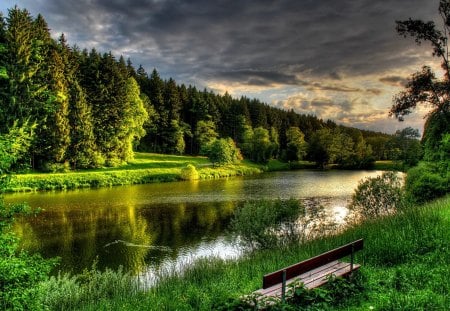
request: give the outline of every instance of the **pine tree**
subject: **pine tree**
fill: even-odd
[[[0,66],[2,72],[2,76],[6,81],[0,85],[0,98],[2,105],[2,110],[0,116],[0,132],[7,132],[10,127],[17,122],[23,124],[30,120],[36,123],[36,139],[33,143],[29,155],[32,160],[35,154],[39,159],[48,149],[49,145],[38,140],[46,130],[45,120],[54,112],[53,99],[53,94],[48,86],[49,70],[49,50],[52,42],[47,25],[42,16],[34,20],[28,11],[15,7],[9,11],[3,34],[5,43],[2,47],[2,54]]]
[[[96,152],[96,149],[91,108],[87,102],[85,94],[82,88],[76,80],[74,80],[70,88],[70,103],[69,118],[71,130],[70,135],[70,143],[68,154],[68,158],[73,169],[82,168],[97,167],[103,165],[102,157]]]

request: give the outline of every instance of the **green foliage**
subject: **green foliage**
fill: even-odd
[[[10,128],[8,133],[4,135],[0,134],[0,178],[12,168],[16,163],[21,160],[28,150],[31,144],[33,137],[33,130],[35,126],[25,122],[21,127],[16,123]]]
[[[423,155],[422,147],[418,139],[420,136],[418,130],[408,127],[400,131],[399,129],[395,134],[393,140],[393,145],[398,148],[398,152],[393,159],[401,162],[404,167],[412,167],[418,164]]]
[[[83,168],[98,167],[104,165],[104,158],[96,150],[95,140],[93,128],[92,110],[90,106],[87,102],[85,93],[78,82],[74,82],[71,86],[70,94],[71,98],[71,103],[70,107],[69,120],[71,128],[70,135],[70,139],[71,143],[68,152],[68,159],[71,164],[73,169]]]
[[[270,135],[269,131],[262,127],[258,127],[254,129],[250,126],[246,124],[243,134],[242,142],[240,146],[245,157],[254,161],[258,163],[265,163],[269,161],[276,152],[278,148],[277,136],[272,130],[272,135]],[[275,141],[270,140],[274,139]]]
[[[199,179],[199,174],[196,168],[192,164],[188,164],[185,168],[182,168],[181,173],[181,179],[184,180],[195,180]]]
[[[287,142],[286,159],[289,161],[298,161],[303,159],[307,152],[307,144],[304,139],[304,135],[298,127],[290,127],[286,133]]]
[[[125,296],[131,299],[139,294],[139,284],[133,276],[123,271],[121,267],[116,271],[108,269],[102,272],[98,270],[94,264],[92,268],[77,275],[61,274],[56,277],[52,277],[42,282],[39,286],[39,290],[45,294],[40,296],[38,300],[39,304],[51,310],[72,310],[76,309],[81,305],[89,306],[113,299],[118,296]]]
[[[212,165],[218,166],[236,163],[242,159],[242,157],[239,148],[237,148],[234,142],[230,137],[226,139],[217,139],[213,142],[211,144],[207,153],[208,159],[214,164]]]
[[[310,158],[316,161],[319,166],[323,168],[330,164],[337,164],[342,167],[349,168],[359,168],[368,167],[373,161],[372,154],[372,150],[370,146],[366,144],[360,131],[356,129],[348,129],[341,127],[337,127],[333,129],[323,128],[314,133],[309,144],[309,154]]]
[[[294,222],[300,215],[305,213],[305,207],[297,200],[292,199],[287,201],[277,200],[272,202],[263,200],[246,202],[241,206],[236,209],[230,227],[231,231],[239,236],[244,245],[248,246],[253,249],[256,248],[268,248],[286,243],[286,240],[291,238],[293,233],[289,224]]]
[[[415,167],[408,170],[405,186],[407,193],[411,196],[412,200],[419,203],[428,201],[444,195],[450,191],[450,177],[447,170],[443,175],[439,165],[425,162]]]
[[[393,213],[402,208],[405,203],[405,195],[401,184],[401,180],[396,172],[385,172],[381,175],[374,178],[368,178],[359,182],[358,186],[353,195],[350,207],[365,218],[376,217]]]
[[[4,203],[0,196],[0,308],[6,310],[38,310],[42,307],[36,302],[36,298],[40,293],[37,285],[48,277],[49,272],[56,263],[56,260],[44,260],[38,255],[30,255],[19,249],[19,241],[12,232],[12,227],[16,217],[34,214],[38,211],[32,211],[26,204],[16,205],[9,205]]]
[[[450,6],[448,0],[441,0],[439,6],[439,14],[442,18],[444,22],[443,24],[432,21],[427,22],[411,19],[403,21],[397,21],[397,32],[404,37],[413,37],[418,45],[425,41],[431,44],[433,51],[433,56],[440,58],[443,71],[443,78],[439,80],[429,66],[423,66],[422,70],[412,75],[409,80],[404,91],[398,94],[394,99],[390,114],[395,116],[398,120],[402,121],[406,115],[410,114],[419,104],[426,105],[431,108],[426,119],[423,138],[422,140],[425,148],[425,161],[433,161],[443,135],[450,132],[450,106],[448,101],[450,77],[450,66],[448,58],[448,34],[450,15]],[[439,25],[443,25],[443,29],[439,29]]]
[[[207,155],[209,149],[213,143],[218,137],[218,133],[216,132],[216,128],[215,124],[211,120],[207,121],[202,120],[197,122],[195,136],[200,148],[199,154],[202,155]]]

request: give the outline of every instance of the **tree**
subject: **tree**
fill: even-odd
[[[437,79],[430,67],[424,66],[421,71],[414,74],[409,80],[406,86],[406,90],[400,93],[394,98],[394,103],[389,113],[401,121],[420,104],[430,106],[431,110],[428,115],[425,125],[424,132],[423,141],[425,145],[427,159],[432,160],[433,156],[438,148],[443,134],[450,132],[450,71],[448,41],[448,34],[450,30],[450,0],[441,0],[439,6],[439,13],[443,21],[443,29],[439,30],[434,21],[425,22],[421,20],[415,20],[411,19],[404,21],[397,21],[397,32],[404,37],[412,36],[417,44],[424,42],[430,43],[433,49],[433,56],[437,57],[441,59],[441,66],[444,72],[444,77],[440,80]]]
[[[71,129],[70,136],[71,145],[69,146],[68,159],[73,168],[73,169],[82,168],[95,167],[103,165],[103,163],[97,153],[93,128],[92,111],[86,100],[86,96],[83,90],[77,81],[74,81],[70,90],[71,102],[69,110],[69,121]]]
[[[420,137],[419,130],[408,127],[402,130],[397,130],[394,136],[395,145],[398,149],[399,153],[396,159],[402,161],[404,165],[411,167],[417,164],[421,158],[423,153],[422,148],[418,139]]]
[[[270,129],[270,141],[272,142],[271,153],[271,157],[276,158],[278,158],[279,154],[280,147],[279,136],[278,130],[274,127],[272,126]]]
[[[210,120],[208,121],[204,121],[202,120],[197,122],[196,130],[195,132],[195,136],[200,148],[199,154],[201,155],[205,155],[208,153],[208,149],[210,148],[212,143],[217,139],[218,135],[215,124]]]
[[[133,158],[133,144],[135,140],[138,140],[145,135],[145,131],[143,127],[149,116],[140,95],[140,90],[136,80],[132,77],[128,77],[126,85],[126,100],[122,114],[123,114],[121,126],[124,130],[119,133],[119,138],[121,142],[121,152],[120,157],[127,162]]]
[[[270,159],[272,151],[272,143],[270,140],[269,131],[262,127],[258,127],[254,129],[252,143],[253,141],[253,154],[252,159],[256,162],[261,163],[265,163]]]
[[[335,128],[331,130],[327,128],[323,128],[313,134],[309,146],[309,154],[311,159],[316,161],[319,166],[323,168],[329,164],[337,164],[341,166],[353,166],[355,161],[355,153],[354,149],[355,145],[351,137],[343,132],[340,128]]]
[[[240,151],[236,146],[233,140],[230,138],[225,139],[221,138],[222,139],[216,139],[211,145],[208,152],[208,157],[214,166],[221,165],[232,164],[242,159]]]
[[[68,116],[69,112],[69,84],[66,73],[64,60],[62,55],[56,48],[52,48],[49,63],[48,82],[49,88],[52,94],[50,98],[53,108],[44,122],[43,128],[39,134],[38,142],[40,153],[40,159],[44,163],[61,163],[65,161],[67,157],[67,152],[70,142],[70,129]]]
[[[303,159],[306,154],[307,150],[307,144],[304,139],[304,135],[298,127],[290,127],[286,133],[287,142],[286,157],[288,161],[298,161]]]
[[[33,139],[35,124],[31,125],[26,123],[19,127],[16,122],[10,129],[8,133],[4,134],[0,134],[0,177],[2,180],[14,165],[19,162],[22,157],[27,153],[31,145]],[[2,186],[1,182],[0,186]]]

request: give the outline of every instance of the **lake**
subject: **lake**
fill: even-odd
[[[226,238],[226,230],[236,205],[243,201],[258,199],[297,198],[309,203],[322,204],[337,221],[341,221],[346,215],[346,207],[360,179],[380,175],[380,171],[330,171],[301,170],[295,171],[266,173],[258,175],[225,179],[140,185],[58,192],[8,194],[4,197],[6,202],[26,202],[33,207],[39,207],[43,211],[37,216],[19,221],[15,229],[22,239],[23,248],[31,252],[39,252],[45,257],[61,257],[60,269],[64,271],[78,272],[90,267],[95,260],[99,268],[109,267],[115,269],[122,266],[127,270],[137,274],[150,276],[159,269],[179,269],[187,263],[201,257],[216,256],[223,258],[232,258],[240,255],[241,249]]]

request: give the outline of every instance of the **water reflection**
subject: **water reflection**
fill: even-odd
[[[22,237],[23,247],[31,252],[38,251],[46,257],[61,256],[61,270],[79,272],[97,260],[100,268],[116,268],[121,265],[137,274],[151,275],[150,271],[160,268],[183,266],[185,262],[201,257],[215,255],[222,258],[227,258],[239,255],[239,248],[232,245],[224,239],[224,232],[227,227],[236,204],[244,200],[267,198],[299,198],[304,200],[306,204],[320,204],[328,207],[328,211],[336,220],[343,219],[346,214],[346,205],[358,181],[366,176],[375,176],[380,172],[348,171],[298,171],[266,174],[244,178],[236,178],[217,180],[128,186],[105,189],[62,192],[8,195],[5,199],[9,202],[28,202],[31,206],[43,208],[43,212],[35,218],[25,219],[18,223],[16,230]]]

